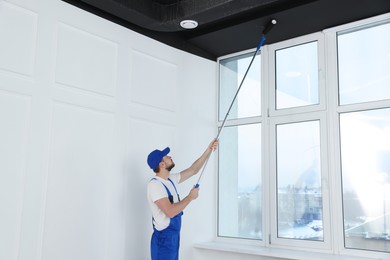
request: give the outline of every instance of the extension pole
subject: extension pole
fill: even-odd
[[[254,60],[256,56],[264,42],[266,38],[265,35],[271,30],[272,26],[276,24],[276,20],[272,19],[266,26],[263,31],[261,39],[252,58],[248,67],[235,94],[231,103],[228,109],[221,126],[215,139],[218,139],[223,129],[230,112],[241,88],[247,75]],[[207,158],[200,175],[197,182],[195,186],[197,188],[199,187],[199,183],[202,176],[205,168],[206,168],[210,155]]]

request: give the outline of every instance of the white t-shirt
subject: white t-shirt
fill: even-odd
[[[160,231],[168,227],[170,223],[170,218],[165,215],[159,208],[154,202],[169,195],[168,194],[164,186],[164,185],[168,188],[170,192],[173,197],[174,203],[178,203],[178,196],[172,184],[169,180],[165,180],[160,177],[156,176],[148,183],[147,190],[147,197],[152,213],[153,219],[153,223],[156,229]],[[176,174],[170,174],[169,179],[175,184],[176,188],[180,180],[180,173]]]

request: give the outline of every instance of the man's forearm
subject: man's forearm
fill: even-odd
[[[187,196],[179,202],[170,205],[172,206],[167,210],[169,211],[165,213],[169,218],[173,218],[174,217],[181,212],[189,205],[192,200],[189,196]]]

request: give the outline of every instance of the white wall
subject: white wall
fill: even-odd
[[[116,260],[149,259],[149,241],[152,230],[150,213],[146,200],[146,184],[153,175],[146,165],[146,156],[152,149],[170,146],[178,169],[189,166],[201,153],[215,135],[216,83],[216,63],[179,51],[133,32],[58,0],[0,0],[0,242],[0,260]],[[203,178],[200,198],[189,206],[184,215],[183,224],[181,259],[195,260],[192,244],[212,240],[214,236],[216,171],[213,156]],[[184,197],[196,178],[178,189]]]

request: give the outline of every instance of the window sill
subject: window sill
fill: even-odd
[[[216,242],[210,242],[206,243],[196,244],[193,246],[198,249],[210,250],[224,252],[228,252],[246,255],[262,256],[279,258],[283,259],[298,260],[314,260],[312,259],[321,260],[373,260],[379,258],[370,258],[353,256],[349,256],[335,255],[323,253],[315,252],[308,252],[293,250],[274,248],[268,248],[259,246],[247,245],[234,244],[230,243]]]

